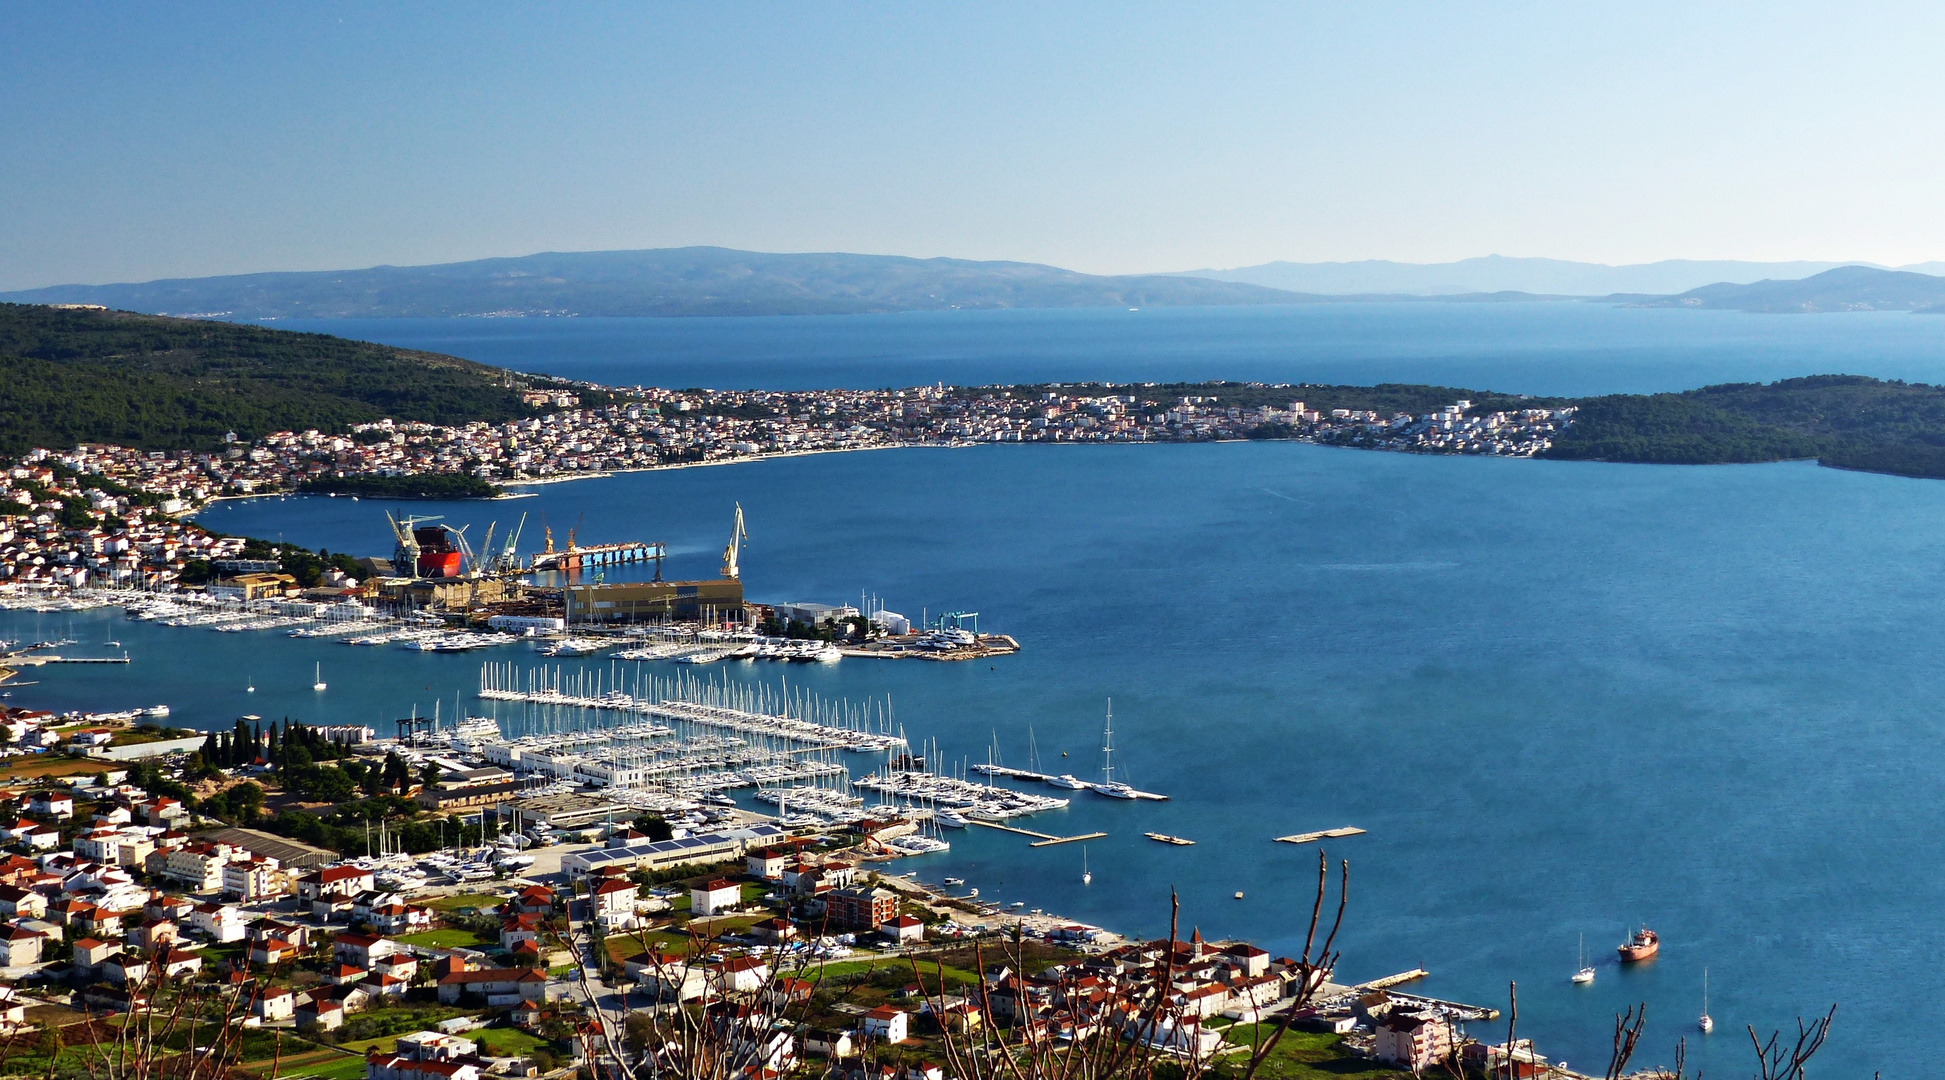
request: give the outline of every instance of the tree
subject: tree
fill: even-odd
[[[388,751],[385,759],[383,777],[383,786],[394,791],[403,791],[410,783],[411,776],[409,766],[395,751]]]
[[[647,813],[638,817],[632,824],[633,829],[647,836],[653,841],[661,841],[673,839],[673,827],[658,814]]]
[[[422,766],[420,773],[421,782],[425,788],[431,788],[437,785],[442,772],[441,768],[437,762],[429,761]]]

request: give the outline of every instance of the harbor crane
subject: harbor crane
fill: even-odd
[[[402,514],[396,517],[389,511],[385,511],[386,518],[395,536],[396,545],[392,560],[394,571],[401,576],[410,578],[419,576],[418,564],[422,549],[414,530],[422,524],[441,520],[441,516],[414,516]]]
[[[739,502],[735,506],[735,516],[730,541],[723,554],[723,573],[725,578],[735,579],[740,576],[740,547],[747,540],[744,515]]]

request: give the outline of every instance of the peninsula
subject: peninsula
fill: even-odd
[[[1807,460],[1846,469],[1945,479],[1945,387],[1839,374],[1710,387],[1679,393],[1560,398],[1409,384],[1099,383],[794,391],[611,387],[506,371],[463,360],[313,334],[107,311],[0,305],[0,526],[0,580],[68,582],[94,574],[172,578],[221,546],[184,535],[198,530],[175,519],[217,497],[302,492],[394,498],[489,498],[503,487],[631,470],[722,463],[773,456],[891,447],[1026,443],[1294,440],[1361,449],[1664,464],[1704,464]]]

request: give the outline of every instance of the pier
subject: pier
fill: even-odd
[[[855,708],[845,701],[827,702],[804,695],[772,695],[767,689],[697,681],[692,678],[636,678],[633,694],[622,689],[625,678],[605,681],[600,672],[530,669],[522,674],[511,665],[481,665],[479,699],[617,713],[687,724],[691,727],[766,738],[796,745],[798,753],[831,750],[875,753],[906,746],[904,737],[891,733],[889,707],[874,714],[871,708]]]
[[[1421,967],[1359,984],[1354,988],[1361,992],[1386,989],[1409,982],[1429,977],[1429,971]]]
[[[976,818],[971,818],[968,823],[997,830],[1035,838],[1029,846],[1035,848],[1102,838],[1108,835],[1104,832],[1099,832],[1063,837]]]
[[[1276,837],[1275,842],[1295,844],[1305,844],[1322,840],[1366,834],[1367,830],[1355,827],[1338,828]]]

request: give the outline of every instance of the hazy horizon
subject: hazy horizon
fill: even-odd
[[[1617,266],[1665,259],[1917,263],[1945,256],[1945,223],[1932,194],[1945,152],[1909,106],[1945,92],[1933,45],[1945,37],[1945,11],[1922,5],[1879,5],[1833,21],[1821,5],[1459,8],[1411,3],[1346,8],[993,5],[913,8],[605,6],[537,9],[335,3],[265,8],[201,2],[168,7],[16,4],[0,49],[8,169],[0,171],[0,290],[247,273],[435,264],[525,253],[714,245],[763,252],[856,252],[1035,262],[1096,274],[1160,273],[1285,261],[1445,263],[1497,250]]]

